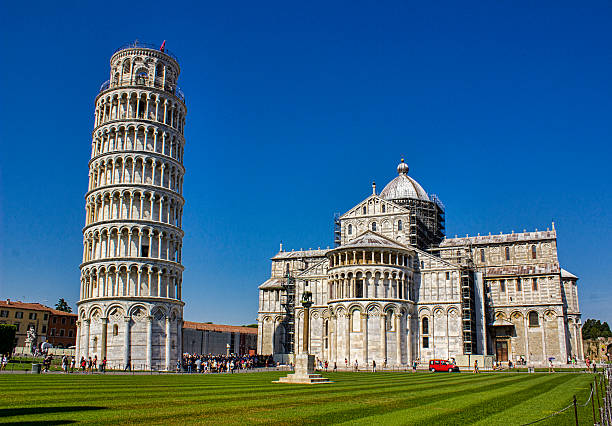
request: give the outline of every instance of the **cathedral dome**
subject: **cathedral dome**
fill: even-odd
[[[430,201],[426,191],[421,187],[419,183],[407,175],[409,169],[408,165],[405,163],[403,158],[397,168],[398,176],[386,185],[380,194],[380,197],[386,200],[392,200],[405,199],[409,198]]]

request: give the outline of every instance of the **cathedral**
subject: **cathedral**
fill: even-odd
[[[499,362],[514,361],[542,364],[553,358],[555,363],[565,363],[570,356],[583,360],[580,312],[578,303],[577,278],[558,264],[556,228],[530,232],[445,238],[445,207],[435,195],[428,194],[418,182],[408,175],[408,165],[402,160],[397,169],[398,174],[379,194],[373,184],[372,194],[335,220],[335,248],[293,251],[280,250],[272,259],[271,277],[259,286],[258,331],[258,353],[275,356],[279,360],[288,360],[302,347],[304,311],[299,301],[305,291],[311,292],[309,347],[312,354],[331,363],[369,365],[374,361],[380,365],[403,366],[436,358],[450,359],[471,355],[488,355]]]

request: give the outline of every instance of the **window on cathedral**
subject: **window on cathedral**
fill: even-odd
[[[537,257],[537,252],[536,247],[537,246],[533,245],[531,247],[531,253],[532,259],[536,259]]]
[[[149,255],[149,247],[146,245],[142,245],[141,248],[141,257],[148,257]]]
[[[366,206],[363,206],[363,214],[366,214],[367,210],[366,211]]]
[[[427,349],[428,347],[429,349],[429,337],[423,337],[423,345],[422,343],[423,348]]]
[[[538,289],[537,278],[533,278],[532,281],[532,290],[534,291],[538,291]]]
[[[386,206],[383,204],[381,207],[383,213],[387,212],[386,211]]]
[[[377,231],[377,224],[378,223],[374,222],[372,224],[372,231]]]
[[[426,335],[429,334],[429,322],[427,317],[424,317],[422,320],[422,334]]]
[[[119,325],[115,324],[113,326],[113,336],[117,336],[118,334],[118,326]]]
[[[516,288],[517,292],[521,292],[522,290],[522,284],[520,279],[517,279],[516,286]]]
[[[450,272],[446,272],[445,276],[446,274],[446,280],[449,280],[450,278]]]
[[[537,313],[538,312],[532,311],[530,313],[529,311],[528,318],[529,326],[531,327],[535,327],[539,326],[539,317]]]
[[[348,226],[348,234],[351,235],[352,233],[352,226],[350,223]]]
[[[506,261],[509,261],[510,259],[510,251],[509,247],[506,247],[505,250],[505,257]]]
[[[505,293],[506,289],[505,288],[505,282],[506,281],[502,280],[500,282],[500,292]]]
[[[403,229],[403,225],[402,220],[398,220],[398,224],[397,225],[398,231],[404,230]]]
[[[480,258],[481,262],[485,262],[486,260],[485,255],[485,251],[486,250],[482,249],[480,251]]]
[[[356,280],[356,298],[363,298],[363,280]]]

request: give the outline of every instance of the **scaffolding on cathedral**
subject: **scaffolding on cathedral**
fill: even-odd
[[[283,320],[283,328],[284,332],[282,338],[281,343],[284,349],[285,353],[289,354],[294,352],[295,320],[295,279],[287,267],[285,278],[281,284],[284,290],[283,295],[281,298],[281,307],[283,310],[284,315]]]

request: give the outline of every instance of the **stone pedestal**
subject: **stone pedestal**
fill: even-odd
[[[314,374],[315,370],[315,356],[304,353],[296,355],[295,360],[295,372],[285,377],[279,378],[279,380],[274,382],[275,383],[312,384],[332,383],[329,379],[325,378],[318,374]]]

